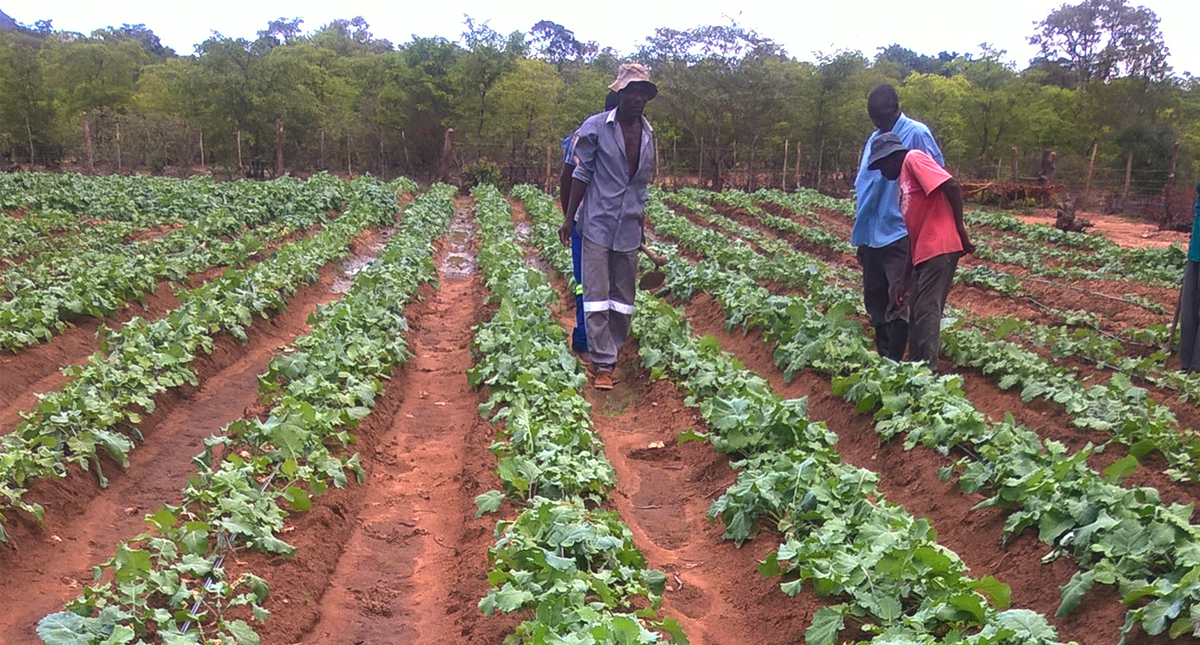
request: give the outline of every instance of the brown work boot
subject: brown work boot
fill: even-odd
[[[604,371],[597,374],[594,380],[594,387],[598,390],[604,390],[602,391],[612,390],[614,386],[612,372]]]

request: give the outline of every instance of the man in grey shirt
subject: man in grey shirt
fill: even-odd
[[[579,128],[572,161],[575,165],[567,217],[573,218],[578,214],[578,229],[582,238],[581,257],[585,322],[590,359],[595,367],[595,388],[611,390],[617,356],[628,336],[636,289],[637,253],[643,237],[644,212],[655,155],[652,128],[643,115],[645,104],[657,96],[657,86],[650,82],[645,65],[629,63],[620,65],[617,78],[608,88],[618,93],[619,104],[616,109],[589,117]]]

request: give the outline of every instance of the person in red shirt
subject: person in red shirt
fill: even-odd
[[[897,291],[898,304],[909,303],[910,319],[908,360],[925,362],[936,372],[940,348],[939,335],[942,316],[959,258],[965,253],[972,253],[975,248],[971,242],[963,220],[962,185],[929,155],[920,150],[906,148],[898,137],[891,133],[878,136],[872,141],[869,169],[878,170],[888,181],[899,181],[900,195],[900,208],[911,243],[910,261],[903,288]]]

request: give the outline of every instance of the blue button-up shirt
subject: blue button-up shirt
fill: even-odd
[[[1187,260],[1195,262],[1200,262],[1200,183],[1198,183],[1196,189],[1198,194],[1194,209],[1194,220],[1192,232],[1188,247]]]
[[[572,153],[575,169],[573,177],[589,184],[583,200],[579,207],[578,218],[580,233],[585,239],[613,250],[624,252],[636,250],[641,243],[645,205],[648,198],[648,184],[654,168],[654,145],[653,130],[643,115],[639,164],[633,176],[629,176],[624,138],[614,109],[588,118],[577,131]]]
[[[857,202],[855,222],[851,237],[851,245],[879,248],[895,242],[907,235],[899,204],[899,183],[884,178],[880,172],[867,169],[870,153],[871,143],[879,133],[878,129],[870,135],[865,145],[855,185]],[[907,148],[922,150],[935,159],[939,165],[945,165],[943,156],[928,127],[901,114],[891,131],[898,136]]]

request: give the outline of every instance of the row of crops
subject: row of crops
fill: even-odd
[[[313,499],[331,486],[344,487],[352,475],[361,483],[364,472],[357,456],[349,448],[354,428],[372,409],[393,369],[408,359],[403,310],[421,284],[437,280],[432,258],[434,241],[448,230],[454,189],[440,184],[430,189],[405,210],[399,226],[376,260],[357,274],[350,290],[339,300],[315,311],[310,333],[294,341],[295,351],[276,356],[260,379],[260,392],[267,415],[233,421],[221,434],[206,441],[179,505],[166,505],[146,518],[152,530],[119,544],[112,558],[96,567],[98,584],[84,588],[82,596],[40,622],[37,633],[48,643],[126,643],[151,639],[165,643],[258,643],[252,624],[230,616],[238,608],[250,608],[254,620],[265,621],[269,614],[262,604],[269,589],[264,579],[250,571],[230,580],[224,569],[226,555],[235,548],[248,548],[287,558],[296,550],[283,539],[284,520],[290,513],[310,510]],[[395,214],[395,188],[367,180],[355,186],[343,213],[321,232],[333,236],[317,248],[344,248],[364,225],[387,225]],[[258,267],[275,260],[309,276],[304,257],[282,250]],[[267,285],[246,285],[234,291],[287,292]],[[73,449],[59,464],[80,458]]]
[[[1092,404],[1072,406],[1066,396],[1057,397],[1078,424],[1085,414],[1111,414],[1112,423],[1091,426],[1116,431],[1115,438],[1135,445],[1129,455],[1099,474],[1086,465],[1092,446],[1073,453],[1008,419],[995,424],[977,411],[963,394],[961,376],[935,376],[921,366],[882,361],[867,348],[860,322],[847,318],[858,302],[851,289],[837,287],[829,277],[836,270],[790,249],[771,258],[673,214],[660,201],[652,215],[657,232],[668,234],[703,260],[696,264],[676,260],[668,265],[668,280],[675,295],[703,292],[714,295],[728,315],[728,323],[761,329],[766,341],[775,343],[776,362],[786,374],[811,368],[832,378],[834,392],[854,402],[861,413],[873,413],[881,440],[904,436],[906,449],[924,445],[945,455],[963,446],[969,456],[945,467],[942,477],[958,476],[963,493],[984,492],[991,495],[980,507],[997,506],[1008,512],[1007,537],[1032,527],[1052,550],[1050,557],[1074,557],[1081,569],[1061,591],[1060,615],[1071,612],[1095,583],[1115,585],[1130,609],[1123,633],[1138,623],[1149,633],[1191,634],[1198,591],[1197,526],[1191,523],[1191,505],[1164,504],[1154,489],[1121,487],[1118,482],[1137,466],[1137,454],[1160,449],[1173,461],[1178,478],[1195,478],[1189,451],[1175,452],[1192,434],[1174,427],[1158,430],[1154,422],[1172,419],[1143,394],[1129,398],[1128,381],[1115,374],[1111,384],[1083,390],[1083,396],[1104,397]],[[994,355],[1003,341],[991,340],[974,345],[956,341],[954,327],[942,334],[959,364],[975,361],[1010,381],[998,383],[1003,388],[1021,383],[1022,372],[1007,369]],[[1024,385],[1028,397],[1082,389],[1074,378],[1038,382],[1032,378]],[[762,287],[754,279],[791,283],[806,295],[784,295]],[[741,416],[737,397],[729,397],[722,405]],[[796,266],[809,268],[806,276],[796,279]],[[1044,363],[1034,355],[1025,357],[1025,364]],[[659,361],[654,347],[648,367]]]
[[[1103,445],[1074,450],[1009,418],[993,420],[970,400],[963,377],[878,358],[864,333],[857,272],[841,261],[854,250],[823,219],[853,213],[848,203],[805,192],[653,193],[648,215],[666,263],[670,300],[640,293],[633,326],[645,375],[674,383],[707,426],[681,435],[732,459],[737,479],[713,501],[708,517],[733,549],[753,540],[771,540],[772,549],[753,574],[777,579],[783,595],[814,594],[827,598],[805,629],[807,645],[861,641],[879,645],[1052,645],[1060,642],[1052,618],[1011,604],[1012,589],[996,576],[972,574],[961,557],[938,541],[938,526],[886,498],[880,474],[846,462],[839,450],[837,424],[811,418],[806,399],[786,399],[710,337],[697,337],[682,306],[698,294],[709,294],[733,327],[759,332],[784,376],[815,372],[862,415],[871,415],[878,438],[944,456],[940,478],[1005,515],[1000,543],[1034,532],[1052,559],[1070,560],[1078,571],[1060,591],[1059,617],[1075,613],[1097,585],[1112,587],[1128,608],[1121,639],[1135,630],[1190,639],[1200,630],[1200,531],[1189,504],[1166,502],[1158,489],[1125,483],[1152,454],[1167,462],[1171,478],[1188,486],[1200,479],[1200,439],[1161,402],[1163,392],[1189,403],[1198,381],[1163,367],[1161,355],[1136,349],[1164,343],[1162,328],[1111,330],[1085,312],[1055,311],[1070,327],[954,311],[942,344],[955,365],[977,367],[995,386],[1056,407],[1077,427],[1107,434],[1125,455],[1099,471],[1089,464]],[[436,282],[435,242],[448,232],[456,189],[440,184],[420,193],[396,219],[396,193],[417,191],[414,183],[330,178],[232,184],[17,174],[0,176],[0,276],[6,289],[0,339],[12,353],[45,341],[82,316],[106,318],[167,280],[179,282],[178,307],[151,321],[135,318],[117,330],[101,329],[99,349],[0,439],[0,532],[19,515],[43,518],[28,489],[87,469],[105,486],[104,463],[129,464],[129,455],[145,440],[138,428],[163,394],[198,383],[195,362],[225,336],[244,341],[254,320],[276,313],[367,230],[396,227],[376,259],[354,275],[351,290],[310,316],[310,330],[278,353],[259,377],[259,407],[205,441],[178,498],[147,515],[148,531],[119,543],[78,597],[42,620],[36,630],[46,643],[257,643],[270,587],[262,571],[227,572],[229,556],[244,548],[277,558],[294,556],[287,532],[327,489],[362,484],[367,469],[353,447],[356,428],[373,411],[389,377],[410,358],[404,310],[422,284]],[[682,625],[661,607],[668,577],[649,563],[610,498],[618,483],[584,394],[587,379],[554,312],[565,290],[553,280],[570,274],[570,254],[556,241],[560,216],[552,196],[523,185],[509,196],[486,186],[472,192],[480,234],[478,261],[490,303],[470,345],[474,366],[462,377],[485,393],[479,413],[493,425],[497,489],[475,499],[479,515],[499,514],[479,611],[520,615],[511,643],[687,643]],[[1030,275],[1053,280],[1128,280],[1167,285],[1183,262],[1178,250],[1127,251],[1094,236],[1062,234],[999,214],[975,213],[983,259],[1003,256],[1005,265],[967,279],[1013,298]],[[512,202],[520,202],[534,223],[526,245],[514,229]],[[213,267],[230,267],[201,285],[187,289],[187,278]],[[1072,362],[1086,359],[1101,369],[1082,375]]]

